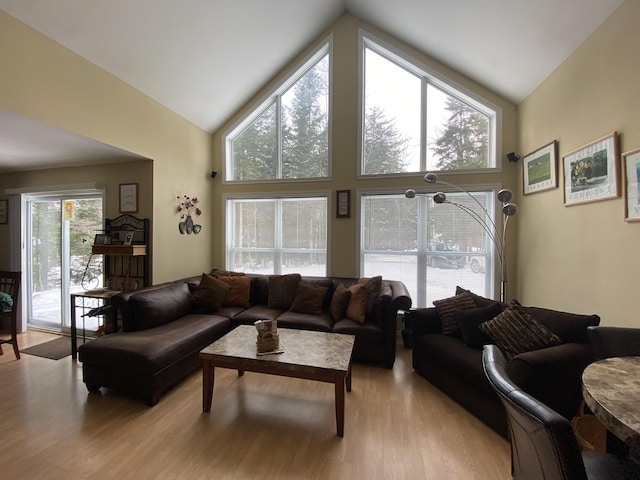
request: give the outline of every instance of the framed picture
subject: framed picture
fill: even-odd
[[[625,221],[640,221],[640,148],[623,154],[623,158],[625,177]]]
[[[523,194],[528,194],[535,193],[555,188],[557,188],[557,167],[558,141],[554,141],[546,145],[523,157]]]
[[[336,218],[350,218],[350,190],[339,190],[336,193],[337,197],[337,201]]]
[[[619,153],[617,132],[613,133],[569,153],[563,157],[564,191],[564,202],[565,206],[614,198],[619,196]]]
[[[128,232],[125,237],[125,238],[123,242],[124,245],[128,246],[132,245],[133,237],[133,232]]]
[[[138,183],[132,183],[128,184],[119,184],[119,211],[122,213],[134,213],[138,212]]]
[[[8,200],[0,200],[0,224],[8,224]]]

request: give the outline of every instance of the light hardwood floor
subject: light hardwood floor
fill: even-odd
[[[147,407],[143,401],[112,392],[88,394],[82,381],[81,365],[69,357],[55,361],[24,354],[18,362],[6,346],[0,360],[0,479],[315,479],[425,479],[444,480],[484,479],[498,480],[511,478],[509,443],[411,370],[411,351],[400,346],[393,370],[358,364],[353,365],[353,391],[346,395],[345,438],[336,437],[333,384],[249,373],[240,378],[233,370],[217,369],[212,409],[209,415],[201,412],[201,375],[198,371],[163,396],[154,408]],[[19,336],[21,349],[52,338],[48,334],[30,331]]]

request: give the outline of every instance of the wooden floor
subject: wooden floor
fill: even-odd
[[[510,479],[510,453],[508,443],[418,375],[411,368],[411,351],[400,346],[394,370],[358,364],[353,365],[353,391],[346,395],[345,437],[336,437],[333,384],[248,373],[239,378],[234,371],[217,369],[212,410],[208,415],[201,412],[201,376],[198,371],[162,397],[154,408],[147,407],[143,401],[116,393],[88,394],[82,381],[81,365],[69,357],[56,361],[24,354],[17,362],[9,345],[0,358],[0,477],[4,479],[279,479],[438,479]],[[33,331],[19,335],[21,349],[52,338],[49,334]]]

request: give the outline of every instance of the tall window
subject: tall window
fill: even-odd
[[[434,300],[452,296],[458,284],[477,293],[493,297],[494,255],[493,245],[481,225],[467,212],[450,204],[435,204],[430,197],[422,195],[410,200],[402,194],[374,194],[361,196],[361,269],[364,276],[378,275],[403,281],[410,291],[414,306],[421,307],[431,306]],[[493,192],[472,192],[478,203],[464,193],[446,193],[450,201],[476,213],[482,218],[489,218],[485,210],[487,205],[492,205]]]
[[[329,41],[315,55],[291,76],[269,99],[254,110],[235,128],[226,137],[226,181],[264,181],[280,179],[328,178],[329,160],[329,136],[330,60]]]
[[[367,175],[427,171],[496,168],[495,146],[498,117],[498,110],[474,98],[430,73],[426,69],[396,54],[367,37],[363,37],[363,92],[361,173]]]
[[[326,276],[327,269],[327,196],[318,197],[243,199],[227,199],[226,204],[227,219],[226,264],[227,268],[239,271],[276,274],[293,273],[315,276]]]

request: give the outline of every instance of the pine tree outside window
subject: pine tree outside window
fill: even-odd
[[[427,68],[402,56],[380,42],[362,34],[363,85],[361,162],[360,171],[362,175],[397,174],[427,171],[482,170],[497,169],[500,165],[496,152],[497,134],[501,115],[499,109],[465,91]]]
[[[330,41],[327,41],[314,55],[299,68],[264,102],[257,107],[225,136],[226,154],[225,180],[229,182],[246,182],[327,178],[329,174],[329,157]]]

